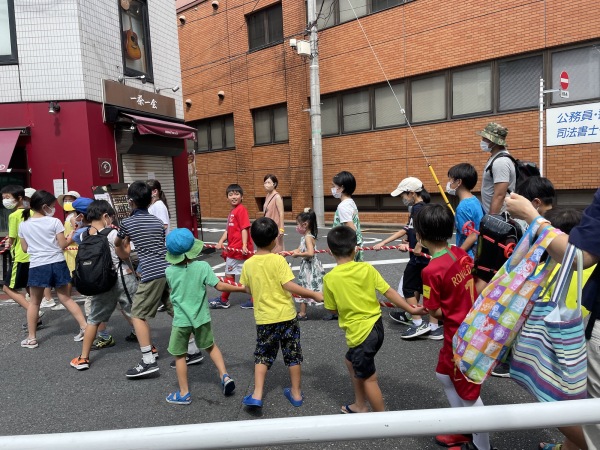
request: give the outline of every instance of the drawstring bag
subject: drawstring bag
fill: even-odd
[[[458,370],[471,382],[481,384],[488,377],[499,361],[503,359],[510,349],[511,345],[530,312],[534,301],[538,299],[557,262],[548,259],[539,271],[541,257],[552,240],[562,232],[548,225],[542,231],[536,241],[535,237],[540,225],[536,220],[516,246],[515,251],[480,294],[453,338],[453,346],[454,360]]]
[[[581,306],[583,267],[581,250],[569,244],[557,277],[556,286],[550,301],[537,301],[515,342],[510,369],[511,378],[531,393],[540,401],[574,400],[587,398],[587,357]],[[572,310],[566,306],[566,299],[573,272],[572,266],[575,257],[577,261],[577,306]]]

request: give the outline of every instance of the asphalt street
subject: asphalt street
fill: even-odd
[[[344,336],[335,321],[323,321],[324,311],[319,307],[309,308],[309,320],[301,323],[304,363],[302,367],[304,406],[294,409],[281,392],[289,383],[289,376],[280,356],[268,374],[263,409],[258,413],[251,413],[241,405],[242,397],[252,392],[255,327],[251,310],[242,310],[239,306],[248,296],[232,293],[230,309],[212,311],[213,332],[224,355],[229,374],[236,380],[237,389],[233,396],[225,398],[220,391],[218,374],[208,356],[201,364],[188,368],[193,401],[190,406],[170,405],[165,400],[166,395],[177,389],[176,371],[169,368],[170,357],[166,351],[170,330],[170,316],[161,312],[150,322],[154,341],[160,354],[158,375],[142,379],[127,379],[124,372],[142,359],[138,346],[123,339],[130,331],[119,313],[114,314],[109,326],[117,342],[117,346],[92,353],[90,370],[79,372],[69,366],[70,360],[79,354],[81,344],[72,341],[78,326],[66,311],[48,311],[45,319],[46,327],[38,333],[40,347],[32,350],[21,348],[19,344],[26,335],[20,329],[25,320],[24,311],[14,304],[0,302],[0,435],[15,435],[129,428],[331,414],[339,413],[340,406],[353,402],[352,387],[343,360],[346,349]],[[413,410],[448,407],[444,393],[434,373],[441,342],[424,339],[405,341],[399,338],[406,327],[391,320],[384,307],[385,342],[376,359],[379,380],[388,410]],[[439,449],[432,436],[370,441],[338,442],[287,446],[300,449],[340,448],[355,449]],[[561,435],[554,429],[492,433],[492,444],[500,450],[535,449],[540,441],[557,442]],[[484,386],[481,399],[488,405],[524,403],[535,401],[512,380],[492,378]],[[392,287],[397,287],[408,255],[392,250],[365,253],[365,261],[372,262]],[[204,241],[216,243],[224,228],[224,223],[204,223]],[[218,252],[202,256],[219,275],[223,273],[223,260]],[[294,249],[301,239],[292,226],[286,226],[285,249]],[[366,230],[365,245],[372,245],[385,237],[387,232]],[[330,256],[323,253],[320,257],[327,270],[335,263]],[[327,229],[321,229],[317,247],[324,248]],[[290,258],[296,272],[301,261]],[[209,297],[218,295],[210,287]]]

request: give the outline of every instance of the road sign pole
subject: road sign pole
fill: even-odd
[[[543,137],[544,127],[544,113],[543,109],[544,105],[544,82],[543,78],[540,78],[539,93],[539,162],[540,176],[544,175],[543,165],[544,141]]]

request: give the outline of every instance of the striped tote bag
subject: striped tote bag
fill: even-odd
[[[515,342],[510,369],[511,378],[531,393],[540,401],[552,401],[582,399],[587,397],[587,357],[581,309],[581,284],[583,268],[581,251],[569,244],[559,272],[556,279],[556,286],[550,301],[537,301]],[[577,290],[578,296],[576,309],[569,309],[566,305],[566,298],[573,271],[572,267],[575,257],[577,261]]]

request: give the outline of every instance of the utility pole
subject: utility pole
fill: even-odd
[[[308,21],[310,28],[310,36],[309,40],[311,53],[310,58],[310,109],[311,131],[312,167],[313,207],[319,225],[324,227],[324,200],[323,177],[322,145],[320,93],[319,68],[316,18],[317,20],[316,0],[307,0],[308,16]]]

